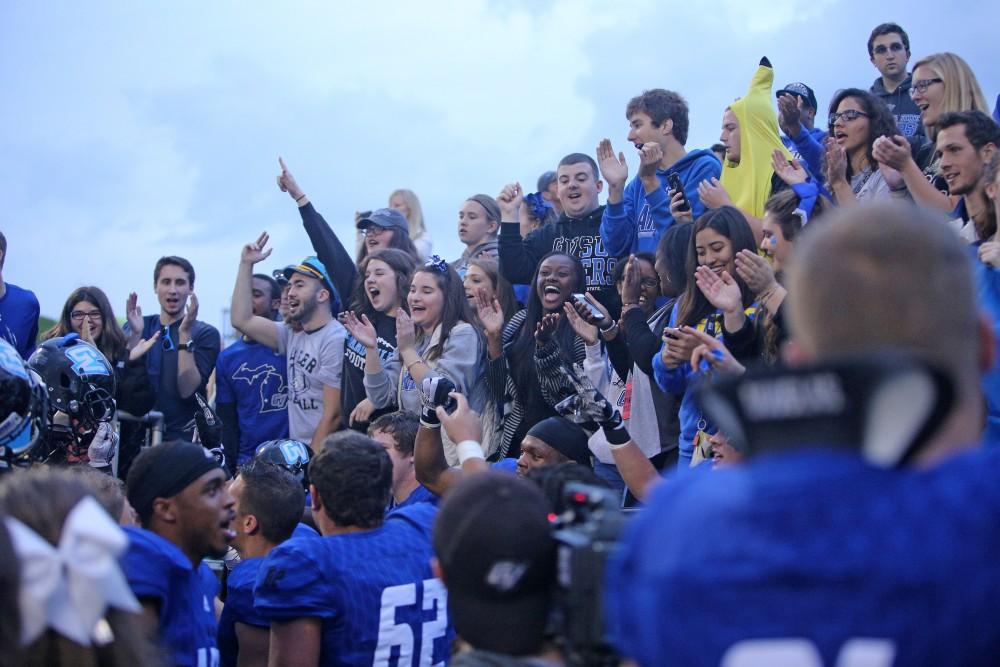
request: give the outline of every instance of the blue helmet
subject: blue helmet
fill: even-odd
[[[58,411],[64,412],[80,427],[86,430],[94,430],[100,423],[113,419],[116,410],[114,398],[116,387],[115,375],[111,364],[96,347],[84,341],[75,332],[65,336],[51,339],[41,344],[28,360],[28,366],[38,374],[46,385],[49,403],[49,417]]]
[[[0,339],[0,467],[6,467],[12,459],[29,454],[44,436],[48,421],[48,403],[45,385],[36,373],[29,368],[14,348],[6,340]]]
[[[304,489],[308,491],[309,483],[307,471],[309,462],[313,456],[312,450],[303,442],[290,439],[279,439],[263,442],[258,446],[254,456],[255,460],[277,465],[287,470],[300,480]]]

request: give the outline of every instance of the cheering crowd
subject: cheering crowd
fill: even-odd
[[[866,50],[879,75],[870,87],[835,90],[826,113],[806,82],[777,87],[769,60],[747,66],[748,86],[721,114],[720,144],[688,150],[689,110],[680,92],[646,89],[624,106],[633,158],[605,137],[592,151],[567,154],[527,192],[517,181],[461,201],[456,229],[465,251],[450,262],[433,251],[446,225],[425,223],[416,193],[396,189],[383,208],[356,214],[357,239],[339,238],[283,159],[276,186],[295,206],[315,254],[274,268],[267,231],[250,238],[239,255],[229,317],[241,338],[223,348],[219,331],[198,318],[195,267],[180,255],[165,255],[152,267],[159,312],[144,316],[134,291],[126,302],[124,328],[99,286],[72,290],[51,330],[38,332],[38,300],[2,275],[8,240],[0,233],[0,559],[0,665],[555,665],[559,664],[822,665],[994,664],[1000,654],[999,488],[995,476],[1000,436],[1000,374],[993,365],[1000,310],[1000,108],[991,109],[970,67],[954,52],[913,59],[906,30],[888,22],[873,29]],[[593,496],[628,523],[591,581],[568,580],[558,528],[573,524]],[[568,638],[561,592],[586,588],[602,611],[592,644]],[[162,415],[163,444],[148,442],[148,414]]]

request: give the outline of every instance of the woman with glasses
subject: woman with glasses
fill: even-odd
[[[936,152],[937,122],[943,114],[949,112],[978,110],[988,114],[989,108],[975,75],[965,61],[956,54],[946,52],[928,56],[918,61],[913,68],[910,94],[921,113],[921,120],[930,141],[914,152],[902,137],[895,136],[878,139],[873,150],[874,158],[898,171],[915,202],[948,213],[955,211],[961,197],[949,197],[947,184],[938,172],[938,159]]]
[[[873,156],[873,145],[879,137],[894,137],[899,133],[894,118],[886,105],[869,92],[854,88],[848,88],[838,92],[830,104],[829,136],[826,142],[826,172],[827,182],[839,206],[854,201],[868,201],[896,196],[906,197],[906,186],[898,172],[887,165],[880,165]]]
[[[126,306],[127,319],[131,333],[126,335],[118,323],[106,294],[99,288],[92,286],[83,286],[73,291],[68,298],[55,325],[41,336],[45,340],[76,332],[83,340],[92,344],[106,357],[116,372],[116,390],[114,398],[118,409],[136,416],[144,415],[153,408],[156,396],[148,374],[144,356],[153,345],[166,343],[158,332],[145,341],[139,335],[143,329],[143,321],[135,292],[129,296]],[[123,435],[121,442],[122,450],[131,449],[132,438]]]
[[[346,316],[345,324],[350,334],[366,348],[364,384],[368,399],[376,409],[396,405],[400,410],[420,415],[422,406],[422,382],[429,377],[442,377],[451,381],[459,392],[466,395],[474,410],[481,410],[485,393],[480,387],[483,368],[483,342],[472,324],[473,319],[459,274],[437,255],[433,256],[414,272],[406,299],[409,313],[400,306],[395,312],[396,351],[385,359],[379,352],[376,328],[366,316],[359,318],[349,311]],[[454,445],[444,437],[445,453],[451,466],[459,463]]]

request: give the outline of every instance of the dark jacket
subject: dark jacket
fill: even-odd
[[[886,90],[881,77],[877,78],[871,87],[870,92],[883,101],[888,107],[895,118],[900,133],[907,137],[920,136],[926,136],[920,116],[920,110],[910,96],[910,92],[912,80],[912,75],[907,75],[906,79],[891,93]]]

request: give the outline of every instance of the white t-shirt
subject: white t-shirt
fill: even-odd
[[[310,332],[301,331],[295,332],[282,323],[278,323],[278,353],[286,353],[289,392],[288,411],[290,437],[308,444],[312,439],[323,413],[323,386],[340,389],[346,330],[337,320],[331,320],[328,324],[317,330]]]

